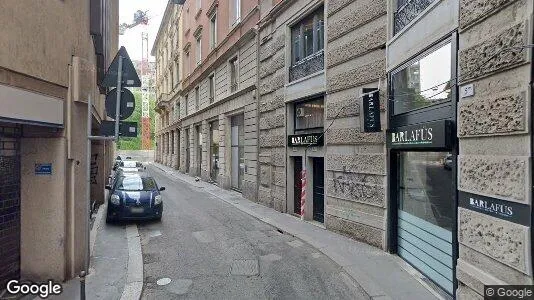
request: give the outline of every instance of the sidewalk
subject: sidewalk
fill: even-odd
[[[86,299],[120,299],[125,287],[128,268],[129,248],[127,237],[127,230],[124,225],[107,225],[105,222],[105,205],[101,205],[94,224],[95,228],[91,232],[91,262],[89,275],[86,278]],[[51,297],[48,299],[63,300],[80,299],[80,283],[79,278],[75,278],[63,283],[63,294]]]
[[[193,177],[157,163],[151,163],[155,167],[173,177],[205,191],[234,206],[242,211],[263,221],[310,244],[341,266],[344,271],[352,277],[362,291],[371,299],[439,299],[437,295],[423,286],[422,280],[418,279],[418,273],[398,257],[366,244],[348,238],[292,216],[250,201],[244,198],[238,192],[225,190],[214,185],[203,181],[196,181]]]

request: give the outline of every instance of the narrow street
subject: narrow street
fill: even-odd
[[[161,186],[167,187],[164,193],[164,212],[162,222],[148,222],[138,224],[141,239],[144,268],[144,282],[143,299],[174,299],[178,298],[201,299],[362,299],[355,286],[342,273],[340,266],[311,246],[260,221],[198,188],[172,178],[152,165],[147,168]]]

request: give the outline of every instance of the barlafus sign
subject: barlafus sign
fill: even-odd
[[[442,121],[438,121],[408,126],[400,127],[388,130],[387,135],[387,147],[395,149],[447,149],[451,147],[452,133],[452,122],[449,120],[444,120]]]
[[[322,133],[312,133],[308,134],[290,135],[288,137],[288,146],[322,146],[323,144],[323,138]]]
[[[530,207],[527,205],[498,199],[470,193],[459,191],[458,196],[459,201],[459,206],[471,210],[522,225],[529,226],[530,224]]]
[[[363,99],[364,121],[364,132],[381,132],[380,112],[379,93],[377,89],[371,88],[364,88],[363,91],[364,94]]]

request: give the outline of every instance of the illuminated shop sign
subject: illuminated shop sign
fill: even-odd
[[[453,134],[452,131],[452,122],[449,120],[445,120],[441,121],[431,122],[408,126],[398,127],[387,131],[387,144],[388,148],[397,149],[447,149],[451,147],[451,142]]]

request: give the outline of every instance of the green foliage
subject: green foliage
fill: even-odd
[[[125,150],[141,150],[142,146],[142,141],[141,137],[142,127],[141,119],[142,113],[142,96],[140,88],[132,88],[131,90],[135,98],[135,109],[132,114],[126,121],[138,123],[138,136],[134,138],[120,138],[118,148]],[[149,107],[151,126],[151,133],[152,147],[154,146],[154,142],[155,136],[154,132],[155,124],[154,122],[155,118],[155,97],[151,94]]]

